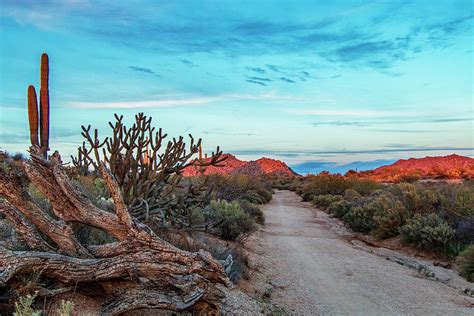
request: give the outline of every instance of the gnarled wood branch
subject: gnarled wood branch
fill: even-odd
[[[114,202],[115,212],[111,213],[97,208],[72,183],[67,176],[58,153],[54,153],[49,159],[44,159],[36,147],[31,147],[31,160],[23,164],[29,179],[48,199],[55,214],[50,214],[39,207],[32,199],[19,181],[20,176],[12,172],[0,171],[0,194],[7,200],[0,203],[0,210],[24,236],[32,251],[13,251],[0,248],[0,284],[7,284],[20,275],[41,270],[41,276],[55,281],[61,289],[78,284],[100,286],[103,299],[103,313],[116,314],[137,308],[158,308],[176,311],[192,309],[195,304],[206,304],[216,309],[222,294],[217,284],[228,285],[228,280],[221,264],[204,251],[192,253],[179,249],[157,237],[151,229],[132,218],[125,203],[119,186],[112,175],[102,163],[98,167]],[[70,224],[76,222],[99,228],[119,240],[105,245],[85,246],[79,243]],[[50,238],[54,244],[50,245],[42,238],[41,234]]]

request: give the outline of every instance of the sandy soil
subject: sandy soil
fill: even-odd
[[[279,307],[275,310],[293,314],[315,315],[319,314],[333,315],[474,315],[473,298],[465,295],[459,290],[434,280],[427,279],[414,269],[408,268],[365,250],[350,242],[351,233],[346,230],[339,221],[330,217],[325,213],[312,208],[309,203],[303,203],[295,193],[287,191],[277,191],[270,203],[264,207],[266,226],[258,233],[246,242],[251,252],[251,261],[258,272],[254,273],[249,284],[244,285],[249,293],[265,303]]]

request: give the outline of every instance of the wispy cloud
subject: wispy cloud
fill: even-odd
[[[197,65],[191,61],[187,59],[180,59],[180,62],[189,67],[198,67],[198,65]]]
[[[288,78],[284,77],[280,77],[280,80],[288,83],[294,83],[296,82]]]
[[[367,154],[377,154],[413,152],[424,152],[445,151],[449,152],[464,151],[473,151],[474,147],[452,147],[448,146],[432,147],[423,147],[410,147],[390,148],[368,149],[352,149],[322,150],[318,151],[304,150],[299,151],[289,150],[273,150],[259,149],[237,150],[230,150],[232,153],[242,155],[251,155],[262,156],[266,155],[283,156],[290,156],[294,157],[301,156],[314,156],[330,154],[331,155]]]
[[[291,100],[296,101],[298,97],[280,95],[272,91],[272,92],[260,94],[228,94],[213,96],[189,96],[170,98],[167,94],[162,97],[154,100],[140,100],[120,102],[94,102],[76,101],[67,103],[67,107],[78,108],[87,108],[110,109],[139,108],[154,108],[167,107],[190,106],[202,105],[237,100],[247,101],[258,100],[274,100],[287,101]],[[254,81],[258,84],[263,84],[262,82]]]
[[[360,127],[377,125],[398,124],[406,124],[429,123],[443,123],[466,122],[474,122],[473,118],[457,117],[450,118],[430,117],[418,116],[415,114],[411,114],[407,113],[407,117],[381,117],[377,119],[369,120],[345,120],[327,121],[315,122],[311,124],[314,126],[320,126],[324,125],[337,126],[353,126]],[[350,116],[365,116],[363,115],[356,115],[354,113]],[[342,112],[337,115],[343,115]],[[401,131],[400,129],[395,131]]]
[[[45,26],[60,30],[66,25],[68,31],[77,30],[99,39],[142,51],[184,54],[195,53],[219,53],[228,57],[241,56],[257,56],[267,54],[305,54],[309,53],[321,56],[330,62],[348,67],[368,67],[380,70],[390,69],[397,62],[406,60],[425,50],[450,46],[452,38],[461,32],[469,32],[472,13],[458,16],[432,18],[428,20],[412,19],[409,28],[399,28],[395,34],[383,31],[388,23],[403,19],[407,20],[405,10],[413,10],[416,4],[408,2],[375,2],[362,11],[358,5],[346,5],[346,10],[327,16],[322,16],[302,21],[285,16],[285,21],[274,21],[260,17],[243,15],[236,15],[217,6],[208,10],[196,12],[190,4],[164,6],[160,3],[155,4],[136,2],[132,5],[124,5],[119,3],[80,1],[68,1],[63,3],[56,1],[4,1],[0,15],[15,19],[18,23]],[[269,63],[266,68],[274,72],[280,72],[279,67]],[[196,66],[193,62],[187,59],[180,59],[187,66]],[[260,67],[248,67],[259,73],[266,70]],[[179,12],[179,19],[166,17]],[[363,20],[358,20],[359,14],[367,14]],[[161,13],[160,18],[156,18],[151,12]],[[96,23],[83,23],[92,20]]]
[[[246,79],[248,80],[244,80],[247,82],[260,85],[263,86],[267,86],[267,84],[263,82],[254,80]]]
[[[142,67],[136,66],[130,65],[132,66],[128,66],[134,71],[149,74],[153,75],[157,77],[160,77],[160,75],[156,73],[152,70],[149,68]]]
[[[319,173],[323,171],[328,171],[332,173],[339,173],[344,174],[350,170],[356,170],[360,171],[369,170],[385,165],[393,164],[397,159],[375,159],[377,160],[363,161],[355,161],[350,163],[344,164],[328,161],[306,161],[296,164],[289,165],[296,172],[303,175],[310,173],[315,174]]]
[[[266,67],[272,71],[275,72],[279,73],[280,72],[281,72],[279,67],[275,65],[269,64],[267,64]]]
[[[247,70],[255,72],[260,74],[264,74],[266,73],[265,69],[258,67],[246,67]]]
[[[271,79],[267,78],[260,77],[250,76],[245,76],[249,79],[255,81],[263,81],[268,82],[272,81]]]
[[[376,117],[392,115],[400,115],[396,112],[393,112],[377,110],[365,110],[359,109],[361,110],[342,109],[338,110],[338,109],[333,110],[325,109],[287,109],[286,112],[291,114],[300,115],[323,116],[340,116],[363,117],[369,117],[367,116]],[[343,124],[347,121],[333,121],[337,123]],[[352,123],[351,121],[347,123]]]

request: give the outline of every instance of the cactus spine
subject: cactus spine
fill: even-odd
[[[34,86],[30,85],[28,88],[28,116],[30,131],[30,141],[32,146],[39,146],[38,135],[38,112],[37,99],[36,92]]]
[[[36,92],[34,86],[30,85],[28,88],[28,115],[30,130],[30,141],[32,146],[40,147],[42,153],[45,158],[47,157],[47,152],[49,149],[49,125],[50,121],[49,114],[50,110],[49,99],[49,59],[47,54],[43,53],[41,57],[40,93],[40,102],[39,115],[38,114],[38,105]],[[39,127],[40,141],[38,141],[38,129]],[[38,127],[38,115],[39,117],[40,125]]]

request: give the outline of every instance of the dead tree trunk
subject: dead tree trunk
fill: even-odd
[[[68,287],[96,289],[91,294],[103,298],[102,314],[116,314],[139,308],[155,308],[173,311],[192,310],[197,306],[206,306],[216,311],[223,296],[218,284],[228,285],[228,280],[222,266],[207,253],[203,251],[192,253],[179,249],[157,237],[148,227],[134,220],[128,211],[117,182],[102,163],[99,168],[101,176],[105,181],[115,206],[115,213],[108,212],[94,206],[76,186],[68,179],[57,151],[48,159],[44,158],[42,149],[38,146],[31,146],[31,159],[24,163],[25,172],[32,184],[46,196],[52,206],[52,215],[37,205],[21,183],[21,178],[18,172],[6,171],[0,168],[0,195],[5,198],[0,203],[0,210],[15,226],[18,232],[22,234],[31,251],[14,251],[0,248],[0,285],[11,284],[20,275],[41,271],[41,276],[51,281],[47,290],[53,293]],[[82,245],[76,237],[70,224],[75,222],[91,226],[104,231],[115,238],[116,242],[95,246]]]

